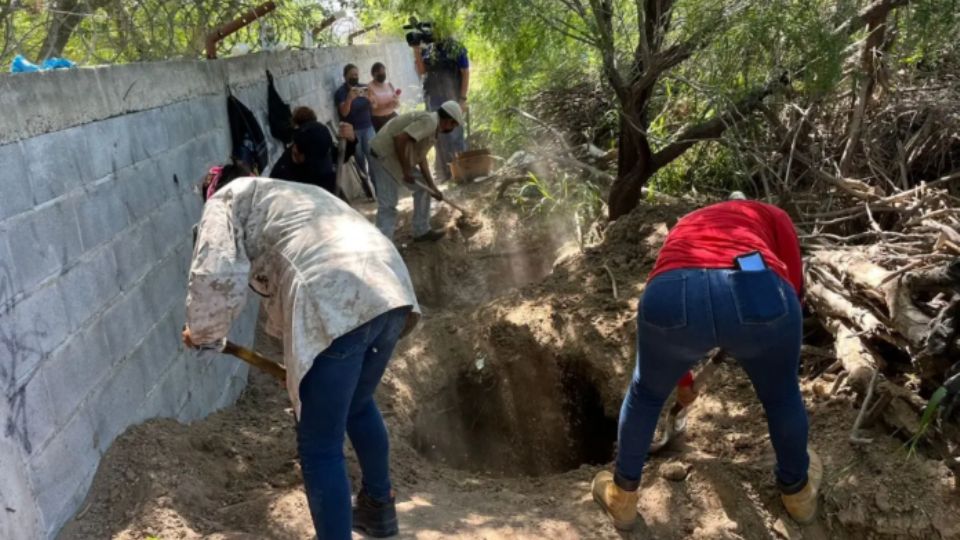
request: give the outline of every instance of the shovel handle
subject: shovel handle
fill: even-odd
[[[465,215],[471,215],[469,211],[460,206],[444,197],[443,196],[442,201],[460,212]],[[413,183],[430,194],[434,196],[438,196],[439,194],[415,178]]]
[[[282,381],[286,381],[286,371],[285,367],[267,358],[252,350],[234,343],[225,339],[220,349],[220,352],[234,356]]]

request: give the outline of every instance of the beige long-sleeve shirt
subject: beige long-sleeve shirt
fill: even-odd
[[[337,338],[392,309],[412,305],[407,332],[416,325],[420,312],[408,271],[395,246],[361,215],[330,193],[315,186],[264,178],[241,178],[226,185],[205,203],[189,275],[186,305],[187,323],[195,343],[206,346],[224,338],[245,304],[248,285],[262,296],[267,313],[267,332],[283,339],[288,393],[299,417],[299,384],[313,364],[314,358]]]

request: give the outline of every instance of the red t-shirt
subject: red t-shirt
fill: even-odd
[[[803,290],[802,261],[799,242],[793,223],[786,212],[772,205],[755,201],[725,201],[693,212],[683,217],[669,233],[648,281],[658,275],[672,270],[701,268],[714,269],[734,269],[735,257],[756,251],[761,254],[767,266],[787,281],[801,299]],[[683,386],[689,386],[694,381],[688,372],[679,383]]]
[[[799,296],[803,289],[802,262],[799,241],[791,219],[784,211],[772,205],[756,201],[725,201],[693,212],[681,218],[677,224],[669,233],[648,280],[669,270],[698,268],[719,269],[735,269],[735,257],[755,251],[760,252],[768,267],[787,281]]]

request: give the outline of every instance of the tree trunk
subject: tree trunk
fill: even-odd
[[[638,128],[647,129],[642,115],[633,114],[631,119],[625,111],[620,116],[620,134],[618,158],[618,176],[611,189],[608,200],[609,217],[612,221],[631,211],[637,204],[641,197],[642,189],[655,171],[653,166],[652,153],[646,135]]]
[[[51,12],[46,35],[39,51],[38,57],[40,61],[53,57],[60,56],[67,45],[72,34],[76,28],[82,21],[85,15],[100,6],[101,2],[83,2],[79,0],[62,0],[52,5],[58,12]]]

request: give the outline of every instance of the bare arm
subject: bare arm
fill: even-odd
[[[403,174],[403,182],[412,183],[412,170],[410,162],[406,157],[410,148],[416,141],[406,132],[402,132],[394,137],[394,149],[401,166]]]
[[[443,198],[441,191],[434,181],[431,174],[429,165],[425,159],[421,159],[418,165],[427,187],[433,192],[432,195],[438,200],[442,200]]]

